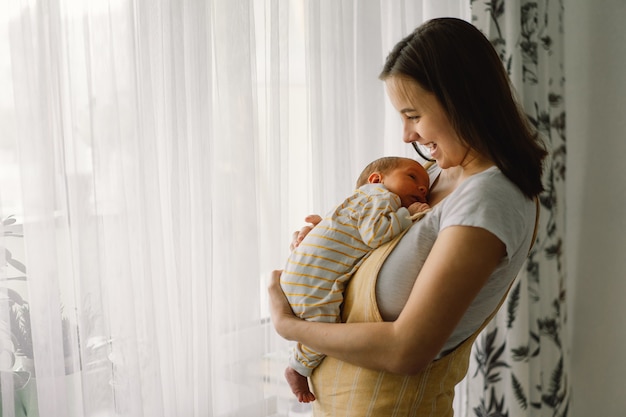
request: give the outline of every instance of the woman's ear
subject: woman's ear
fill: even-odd
[[[368,183],[382,183],[382,174],[378,172],[373,172],[368,178]]]

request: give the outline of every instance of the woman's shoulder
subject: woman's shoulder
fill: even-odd
[[[443,228],[456,225],[471,226],[483,228],[493,233],[505,243],[509,254],[513,253],[523,244],[529,228],[534,223],[535,207],[534,202],[526,197],[517,186],[513,183],[496,167],[493,167],[474,175],[465,181],[441,203],[440,227]]]
[[[485,206],[489,206],[493,204],[509,206],[509,205],[526,204],[530,204],[531,202],[514,183],[509,180],[498,168],[494,166],[472,176],[460,184],[456,190],[450,196],[450,200],[453,202],[466,204],[470,203]]]

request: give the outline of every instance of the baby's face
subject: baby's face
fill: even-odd
[[[387,189],[400,197],[402,206],[407,207],[416,202],[426,203],[429,189],[429,177],[425,169],[417,161],[407,160],[397,168],[383,176],[382,181]]]

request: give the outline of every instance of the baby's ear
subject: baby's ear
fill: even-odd
[[[373,172],[368,178],[368,183],[381,183],[382,181],[382,174],[381,174],[378,172]]]

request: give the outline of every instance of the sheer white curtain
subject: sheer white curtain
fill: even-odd
[[[0,375],[2,415],[79,416],[243,416],[302,415],[282,380],[287,344],[273,334],[264,303],[266,273],[283,265],[291,231],[300,226],[305,213],[326,211],[349,191],[364,163],[383,154],[412,154],[400,140],[400,124],[377,78],[384,58],[395,42],[427,18],[439,15],[470,16],[465,1],[293,0],[180,0],[0,0],[0,219],[0,318]]]
[[[391,107],[378,76],[385,58],[394,45],[421,23],[430,18],[440,16],[455,16],[470,19],[469,2],[461,0],[387,1],[310,1],[305,13],[307,33],[307,61],[309,101],[310,109],[311,158],[313,174],[313,201],[320,205],[317,210],[328,210],[353,189],[356,178],[366,164],[375,158],[384,155],[405,155],[413,157],[415,152],[401,141],[401,123],[396,110]]]

